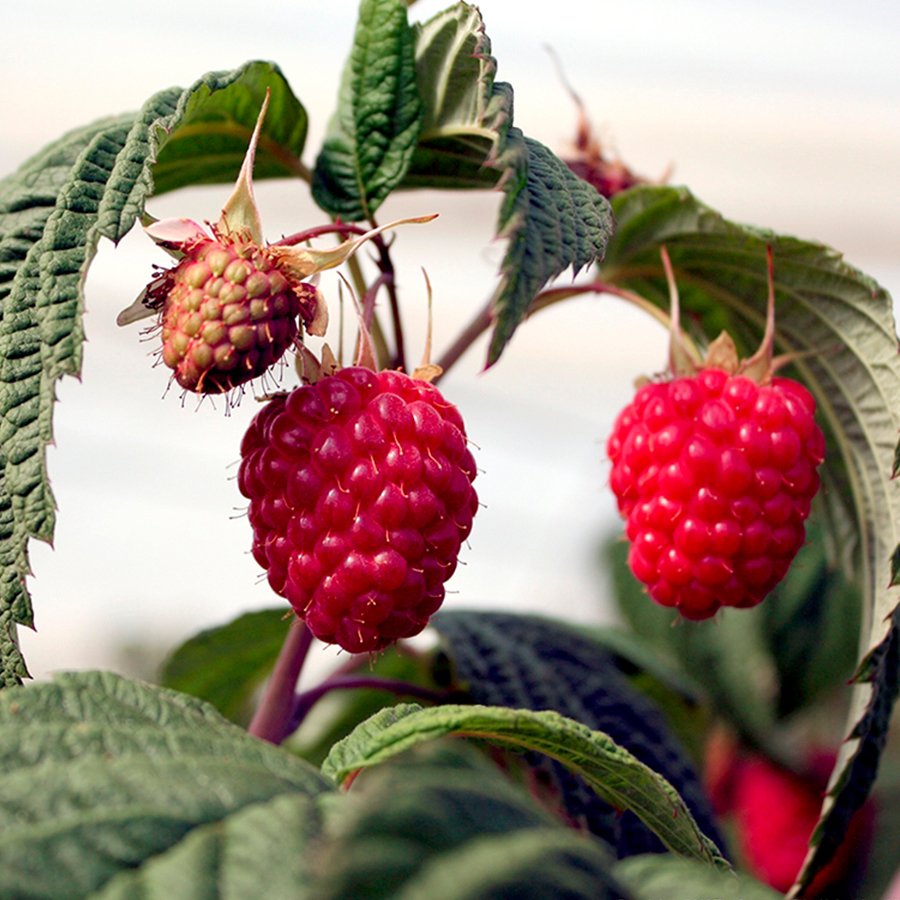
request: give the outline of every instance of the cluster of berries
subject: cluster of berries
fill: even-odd
[[[373,651],[421,631],[440,604],[478,504],[472,483],[476,472],[460,414],[426,378],[433,373],[420,369],[412,376],[358,365],[326,372],[318,361],[315,382],[270,399],[251,425],[243,443],[239,485],[248,500],[255,558],[266,569],[271,587],[287,599],[317,637],[354,652]],[[706,363],[642,387],[617,419],[606,449],[612,462],[611,485],[627,523],[631,569],[656,601],[694,620],[711,616],[722,606],[755,606],[782,579],[804,540],[804,527],[825,449],[810,394],[798,383],[774,375],[771,353],[774,324],[770,257],[770,320],[761,352],[743,364],[718,341]],[[119,322],[157,313],[162,333],[162,359],[182,388],[204,394],[224,393],[266,373],[292,345],[300,348],[300,328],[313,335],[324,335],[328,314],[311,276],[339,264],[382,227],[325,252],[264,243],[252,189],[252,167],[264,106],[236,185],[211,233],[187,219],[151,223],[146,231],[178,261],[171,269],[161,270]],[[673,291],[673,348],[677,350],[677,291],[665,256]]]

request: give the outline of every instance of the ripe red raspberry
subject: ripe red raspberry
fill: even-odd
[[[780,892],[787,892],[793,884],[807,856],[809,840],[818,821],[829,774],[836,760],[835,753],[812,751],[810,755],[808,770],[801,774],[786,770],[767,758],[757,754],[740,755],[733,753],[729,768],[723,771],[718,791],[720,802],[717,812],[731,817],[743,862],[755,876]],[[870,802],[857,811],[851,819],[843,841],[830,861],[816,876],[802,896],[810,898],[837,896],[836,886],[844,886],[869,843],[874,810]]]
[[[288,349],[298,336],[298,316],[311,323],[317,307],[317,295],[314,286],[291,280],[267,251],[248,237],[215,233],[215,238],[201,238],[185,246],[185,257],[177,266],[158,275],[148,291],[147,305],[161,307],[162,359],[173,370],[178,383],[187,390],[211,394],[225,392],[266,372]]]
[[[455,570],[460,547],[470,531],[478,500],[471,484],[477,473],[461,416],[433,385],[397,371],[377,372],[355,365],[271,400],[253,421],[243,441],[238,481],[241,492],[250,500],[249,516],[254,532],[253,552],[275,592],[287,598],[315,636],[352,652],[377,651],[397,639],[418,634],[443,601],[445,583]]]
[[[784,576],[805,538],[805,521],[819,484],[817,468],[824,458],[824,438],[814,419],[815,403],[808,391],[795,381],[777,376],[765,384],[715,368],[705,368],[693,376],[646,384],[618,417],[606,449],[612,463],[611,482],[631,545],[628,562],[634,575],[646,585],[653,600],[693,620],[710,617],[722,606],[749,607],[758,604]]]

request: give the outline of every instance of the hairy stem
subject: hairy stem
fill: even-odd
[[[248,729],[249,733],[274,744],[280,744],[291,732],[290,724],[294,705],[294,697],[298,679],[313,639],[312,634],[302,619],[296,617],[292,623],[259,706],[256,711]]]

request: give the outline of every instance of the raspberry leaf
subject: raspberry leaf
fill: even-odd
[[[264,89],[263,80],[283,86],[273,92],[288,106],[284,92],[289,90],[277,70],[267,64],[251,64],[234,72],[209,74],[187,90],[171,89],[151,97],[139,113],[105,120],[71,132],[23,164],[18,171],[0,181],[0,411],[0,652],[0,685],[16,684],[28,673],[15,639],[15,624],[32,625],[33,615],[24,579],[30,574],[27,551],[29,537],[51,541],[56,513],[47,478],[45,446],[52,438],[52,408],[55,379],[80,372],[83,338],[82,319],[85,277],[101,236],[116,242],[131,229],[153,187],[152,164],[162,142],[173,133],[186,115],[196,126],[194,97],[210,116],[221,118],[212,99],[221,90],[231,98],[223,108],[237,103],[243,87]],[[191,180],[219,172],[214,153],[211,160],[191,162]],[[193,157],[193,150],[181,156],[185,167]],[[255,106],[250,121],[251,129],[259,108]],[[240,166],[243,146],[234,171]]]
[[[358,726],[349,736],[335,745],[323,764],[322,772],[340,784],[359,770],[375,765],[419,744],[441,736],[454,734],[483,739],[499,746],[539,752],[559,761],[582,777],[598,795],[617,809],[633,811],[659,837],[667,848],[680,855],[727,867],[715,846],[700,830],[686,805],[672,785],[613,741],[609,736],[549,710],[539,712],[505,707],[448,705],[424,709],[414,704],[404,704],[385,710]]]
[[[746,355],[759,343],[765,316],[765,247],[773,249],[777,323],[776,350],[796,355],[793,366],[797,378],[815,395],[830,447],[823,470],[824,502],[828,507],[830,533],[847,569],[857,563],[864,596],[866,624],[846,742],[834,772],[811,854],[797,887],[801,890],[826,863],[852,814],[863,801],[874,780],[898,686],[898,641],[900,637],[900,597],[891,583],[900,535],[900,486],[891,478],[895,468],[900,402],[900,360],[890,297],[882,287],[843,261],[837,252],[820,245],[732,224],[681,188],[641,187],[618,194],[613,204],[619,226],[599,273],[604,281],[629,289],[665,308],[667,298],[659,252],[664,243],[676,270],[683,310],[694,317],[697,336],[709,338],[726,328]]]
[[[544,146],[511,127],[501,155],[494,165],[502,172],[500,186],[504,193],[498,220],[498,235],[509,242],[501,267],[501,279],[492,301],[494,328],[489,347],[487,362],[489,366],[497,361],[518,326],[525,317],[534,298],[547,282],[571,267],[574,273],[602,258],[613,229],[613,220],[608,202],[591,186],[574,175],[563,162]]]
[[[477,7],[459,3],[439,13],[426,23],[413,25],[418,88],[424,107],[422,128],[409,170],[400,187],[494,188],[499,176],[488,164],[503,144],[513,116],[512,89],[508,84],[493,81],[497,65],[490,53],[490,43]]]
[[[0,379],[0,612],[1,682],[8,686],[28,675],[15,639],[15,623],[32,625],[32,609],[24,581],[29,572],[27,541],[32,536],[49,542],[53,534],[55,510],[47,479],[44,448],[52,436],[51,414],[55,379],[80,371],[83,334],[81,324],[82,278],[100,235],[99,215],[104,205],[104,186],[129,138],[130,116],[102,121],[69,134],[37,155],[0,183]],[[161,108],[167,108],[167,98],[159,97]]]
[[[363,775],[341,805],[333,804],[328,812],[328,840],[317,852],[319,877],[313,881],[312,892],[318,900],[336,900],[347,897],[386,898],[439,897],[446,900],[476,897],[562,896],[576,898],[628,898],[632,896],[608,874],[612,863],[600,842],[563,826],[479,753],[462,742],[443,740],[419,746]]]
[[[550,709],[604,733],[672,784],[684,799],[702,830],[722,846],[713,815],[693,767],[658,708],[623,676],[619,658],[599,641],[565,624],[541,617],[477,612],[443,612],[432,621],[447,647],[457,682],[475,703],[535,710]],[[652,834],[630,815],[616,812],[561,764],[531,761],[549,771],[568,814],[614,846],[618,857],[662,848]]]
[[[0,695],[0,758],[3,762],[0,816],[5,838],[0,846],[0,892],[5,896],[57,896],[61,884],[73,895],[86,896],[120,873],[159,857],[145,877],[162,884],[190,863],[199,863],[238,886],[254,872],[259,879],[268,878],[267,869],[290,864],[276,845],[255,859],[243,842],[249,829],[262,825],[250,809],[268,810],[293,822],[304,809],[310,823],[295,835],[284,831],[281,838],[290,849],[301,848],[317,821],[310,801],[330,788],[315,769],[290,754],[251,737],[221,717],[211,707],[189,697],[108,674],[88,672],[58,676],[54,682],[8,689]]]
[[[315,201],[328,213],[351,221],[370,220],[381,203],[403,178],[409,165],[422,122],[422,107],[418,96],[412,32],[407,20],[406,5],[402,0],[362,0],[352,52],[344,71],[337,107],[316,164],[312,185]]]
[[[210,703],[229,719],[242,721],[250,697],[272,668],[289,629],[285,607],[278,607],[244,614],[222,626],[202,631],[175,650],[166,661],[161,671],[161,682],[165,686],[202,699]]]
[[[778,900],[783,896],[745,873],[721,873],[693,861],[657,854],[650,854],[623,860],[614,866],[614,873],[625,885],[630,887],[642,897],[664,897],[668,900],[695,900],[699,897],[715,897],[721,900]]]
[[[302,899],[313,896],[307,892],[308,875],[307,848],[317,838],[321,827],[320,814],[315,800],[304,794],[283,794],[266,801],[249,805],[218,822],[197,826],[170,849],[155,855],[138,868],[121,871],[91,896],[97,900],[132,900],[136,897],[167,896],[185,898],[209,897],[210,886],[215,884],[218,896],[252,899],[259,896],[260,885],[264,883],[266,896]]]
[[[158,195],[186,185],[233,182],[237,177],[268,89],[269,105],[256,151],[253,172],[253,179],[309,177],[299,158],[306,140],[308,120],[306,112],[277,66],[264,62],[251,62],[232,72],[210,73],[181,95],[172,119],[155,122],[152,139],[157,149],[152,169],[153,194]]]

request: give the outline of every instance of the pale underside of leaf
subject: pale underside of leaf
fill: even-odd
[[[340,782],[359,769],[376,764],[419,743],[449,734],[481,738],[500,745],[541,752],[557,760],[581,775],[600,796],[617,808],[631,810],[674,852],[693,858],[724,864],[714,846],[700,831],[686,806],[672,786],[601,732],[593,731],[577,722],[550,711],[537,712],[496,707],[446,705],[428,710],[409,704],[386,710],[363,723],[345,739],[336,744],[322,766],[325,774]]]

